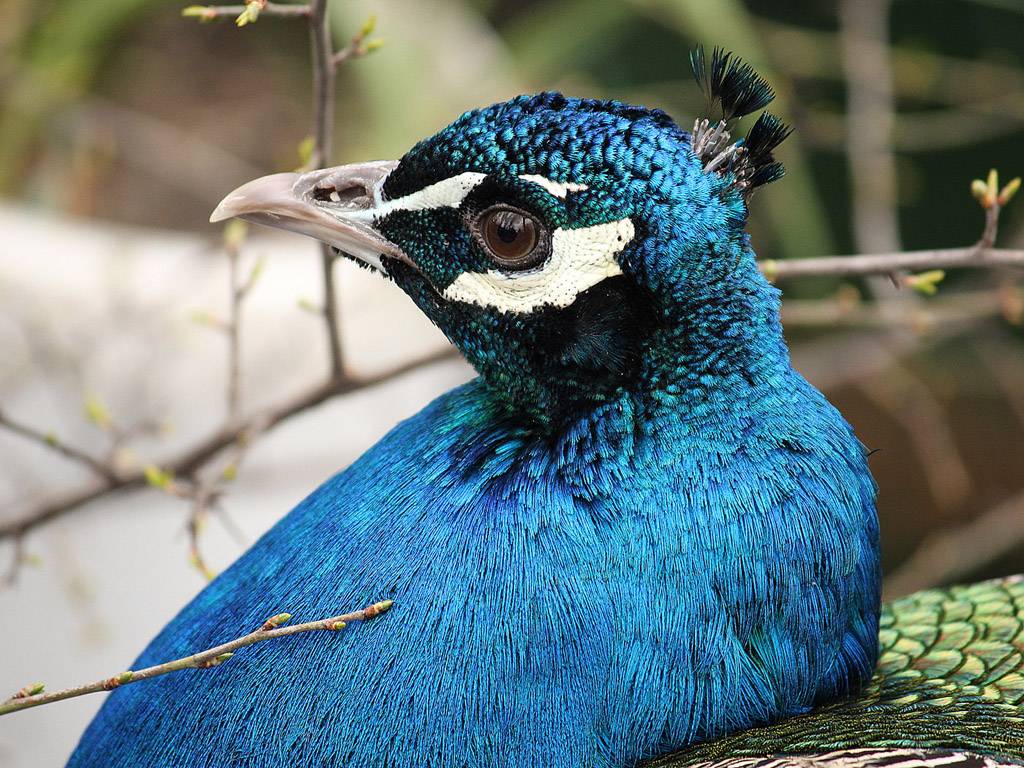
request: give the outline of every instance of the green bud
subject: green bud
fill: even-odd
[[[915,275],[911,275],[905,278],[905,284],[924,295],[936,295],[938,283],[944,279],[945,275],[945,270],[930,270]]]
[[[264,627],[266,629],[271,629],[276,628],[284,624],[291,619],[291,614],[287,613],[281,613],[272,617],[265,622]]]
[[[236,19],[237,26],[241,27],[251,23],[255,23],[258,19],[261,8],[261,4],[257,2],[249,2],[241,14]]]
[[[1021,177],[1016,177],[1003,187],[998,196],[997,200],[1000,206],[1006,205],[1014,196],[1020,188],[1021,184]]]
[[[173,484],[173,475],[170,473],[161,469],[155,465],[150,464],[145,466],[143,470],[146,481],[152,486],[166,491],[170,490]]]
[[[105,431],[110,429],[113,425],[113,420],[109,412],[104,404],[97,395],[91,394],[85,398],[84,405],[84,410],[87,418]]]
[[[186,7],[182,11],[182,16],[186,18],[197,18],[201,22],[208,22],[216,20],[218,14],[215,10],[206,6],[194,5]]]
[[[361,39],[371,34],[376,24],[377,18],[376,14],[371,14],[363,25],[357,36]]]

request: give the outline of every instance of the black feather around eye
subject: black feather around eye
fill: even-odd
[[[722,119],[726,121],[749,114],[768,105],[775,97],[774,92],[765,79],[759,75],[747,64],[718,47],[713,49],[710,67],[707,66],[703,46],[698,45],[690,54],[691,67],[696,81],[705,93],[709,115],[716,103],[721,105]]]

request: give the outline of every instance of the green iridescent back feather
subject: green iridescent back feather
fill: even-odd
[[[1017,760],[1024,757],[1024,579],[1020,577],[919,592],[883,606],[880,636],[881,655],[876,675],[862,693],[772,725],[747,730],[647,763],[650,768],[673,768],[726,758],[786,754],[812,755],[832,750],[869,746],[883,748],[956,749]]]

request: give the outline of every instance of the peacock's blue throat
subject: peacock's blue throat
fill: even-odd
[[[383,267],[480,372],[497,400],[541,425],[551,425],[597,404],[626,398],[642,409],[660,408],[668,399],[693,407],[714,399],[716,388],[728,389],[732,400],[754,380],[763,380],[788,362],[777,320],[777,294],[759,275],[745,236],[746,202],[726,174],[706,173],[691,149],[690,137],[665,114],[617,103],[581,100],[547,92],[472,111],[412,149],[383,182],[381,198],[396,206],[375,221],[375,227],[416,265],[385,256]],[[480,213],[500,204],[533,215],[552,242],[548,259],[521,270],[500,267],[473,233],[473,225]],[[448,185],[446,206],[418,207],[425,190],[440,190]],[[501,288],[510,287],[519,300],[513,302]]]

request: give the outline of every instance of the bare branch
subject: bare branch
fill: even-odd
[[[54,433],[42,433],[28,426],[13,420],[0,409],[0,427],[12,432],[55,451],[72,460],[84,465],[100,476],[111,481],[115,481],[119,478],[113,467],[106,464],[85,452],[71,446],[59,440]]]
[[[842,0],[839,4],[839,52],[846,86],[847,100],[845,138],[847,166],[851,177],[853,234],[856,249],[867,253],[894,251],[901,249],[898,218],[896,210],[897,188],[896,160],[891,146],[895,112],[888,32],[890,0]]]
[[[292,617],[285,613],[269,618],[258,630],[231,641],[198,653],[169,662],[136,671],[128,671],[95,682],[50,693],[33,693],[41,689],[41,685],[27,686],[10,698],[0,703],[0,715],[96,692],[112,690],[126,684],[186,669],[207,669],[225,662],[238,650],[258,642],[309,631],[337,631],[343,629],[348,622],[367,620],[387,611],[393,603],[390,599],[373,604],[361,610],[299,625],[281,626]]]
[[[246,292],[239,286],[239,264],[240,254],[238,246],[229,240],[226,245],[229,268],[229,282],[230,288],[229,315],[225,330],[228,340],[227,419],[232,422],[238,420],[241,410],[240,316],[241,304]]]
[[[376,22],[376,16],[371,16],[345,47],[333,54],[330,62],[336,67],[350,59],[364,56],[383,45],[383,40],[378,39],[366,41],[367,36],[372,32]]]
[[[226,401],[228,422],[235,422],[241,417],[241,368],[240,355],[241,311],[243,302],[253,287],[263,267],[262,259],[256,263],[244,280],[240,276],[241,246],[245,236],[246,225],[238,220],[234,220],[225,227],[225,249],[228,257],[230,294],[228,321],[217,326],[226,333],[228,341],[228,388]]]
[[[1021,187],[1020,177],[1015,178],[1000,189],[997,170],[990,170],[986,181],[976,180],[971,183],[971,191],[985,213],[985,223],[981,237],[975,245],[965,248],[875,254],[840,257],[819,257],[808,259],[793,259],[784,261],[764,260],[760,262],[761,271],[770,281],[825,276],[860,276],[878,274],[894,275],[903,270],[913,271],[973,267],[1024,267],[1024,250],[993,249],[1001,211]],[[906,278],[896,284],[907,283]]]
[[[326,15],[327,0],[312,0],[308,19],[312,53],[313,81],[313,144],[310,161],[311,169],[325,168],[331,156],[334,112],[334,96],[337,65],[333,61],[333,47]],[[335,255],[328,245],[320,243],[324,295],[322,311],[327,333],[330,369],[333,376],[340,376],[344,369],[344,358],[338,322],[337,295],[334,284]]]
[[[189,555],[192,565],[210,581],[217,574],[208,565],[202,553],[199,543],[202,524],[214,507],[223,512],[218,503],[223,492],[223,485],[234,478],[240,465],[249,449],[262,432],[259,425],[253,425],[252,429],[232,444],[223,460],[201,480],[197,480],[193,488],[186,493],[192,500],[192,506],[186,525],[189,541]]]
[[[312,0],[308,19],[312,53],[313,79],[313,146],[310,161],[311,169],[325,168],[331,155],[334,112],[334,98],[336,67],[332,62],[333,50],[326,14],[327,8],[327,0]]]
[[[761,271],[769,280],[778,281],[813,277],[834,276],[844,277],[891,273],[895,270],[905,270],[914,271],[927,269],[995,267],[1013,267],[1024,268],[1024,250],[1010,249],[998,249],[974,246],[965,248],[913,251],[895,253],[779,260],[766,259],[760,262]]]
[[[15,584],[22,565],[25,559],[24,535],[13,537],[11,544],[12,544],[11,562],[0,580],[0,590]]]
[[[909,305],[901,304],[880,306],[877,302],[861,300],[859,292],[841,290],[833,297],[822,299],[803,299],[787,298],[782,303],[780,311],[784,327],[872,328],[894,330],[902,328],[909,330],[922,340],[935,333],[937,326],[957,323],[966,324],[971,320],[987,318],[1001,318],[1012,324],[1020,324],[1018,316],[1024,309],[1024,296],[1008,299],[1001,296],[999,291],[981,290],[941,294],[921,304]],[[1016,301],[1016,306],[1007,306],[1007,301]]]
[[[399,365],[387,371],[364,378],[353,378],[346,375],[331,378],[275,406],[258,412],[239,423],[224,425],[212,434],[178,454],[159,464],[163,471],[178,477],[190,477],[225,448],[254,432],[267,431],[282,421],[322,403],[333,397],[369,387],[439,361],[455,357],[454,349],[445,349]],[[0,526],[0,540],[18,537],[39,526],[52,521],[71,511],[116,491],[144,488],[148,482],[144,469],[134,469],[113,477],[105,477],[36,506]]]
[[[198,5],[185,8],[182,12],[182,16],[198,18],[201,22],[215,21],[225,18],[237,18],[248,12],[248,5],[220,6],[205,6]],[[308,17],[312,11],[310,5],[303,4],[297,5],[268,2],[264,2],[259,11],[259,15],[285,18]]]
[[[330,367],[333,376],[340,377],[344,375],[344,356],[338,324],[338,303],[333,274],[336,256],[328,245],[321,243],[321,260],[324,291],[324,299],[322,312],[327,332]]]

